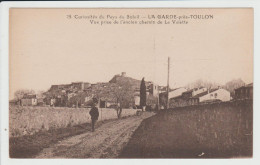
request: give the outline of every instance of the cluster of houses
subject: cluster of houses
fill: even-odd
[[[112,107],[117,105],[116,98],[111,94],[113,89],[117,88],[122,84],[126,84],[131,87],[132,91],[131,96],[133,101],[129,105],[129,107],[138,107],[140,103],[140,88],[141,80],[134,79],[130,77],[126,76],[126,72],[122,72],[122,74],[115,75],[109,82],[102,82],[93,84],[86,82],[73,82],[69,84],[52,85],[48,91],[43,94],[45,96],[42,98],[37,98],[36,95],[30,94],[24,95],[22,99],[20,99],[18,104],[24,106],[34,106],[38,105],[43,106],[75,107],[87,107],[91,105],[92,98],[94,97],[98,98],[99,102],[99,106],[102,108],[108,107]],[[169,107],[171,108],[183,106],[195,105],[203,103],[213,102],[220,101],[230,101],[231,99],[230,92],[224,89],[219,87],[214,89],[209,89],[202,87],[191,89],[180,87],[181,88],[171,89],[170,88],[168,97],[169,99]],[[147,102],[147,104],[158,105],[158,100],[159,102],[160,108],[165,108],[166,104],[167,96],[167,87],[157,85],[150,81],[145,81],[146,87],[147,98],[154,98],[151,102]],[[238,88],[235,91],[235,99],[253,99],[253,84],[249,84]]]
[[[230,92],[226,90],[219,87],[220,88],[212,89],[208,89],[204,87],[198,87],[200,88],[196,88],[188,90],[189,89],[184,88],[180,88],[174,89],[169,92],[169,106],[170,108],[186,106],[193,105],[195,105],[208,102],[223,101],[230,101],[231,99]],[[163,106],[163,102],[165,96],[166,98],[166,93],[162,93],[160,97],[162,104]]]
[[[207,89],[209,88],[202,87],[191,89],[187,89],[182,87],[171,90],[170,89],[169,96],[169,106],[170,108],[186,106],[202,104],[218,102],[224,102],[232,100],[236,100],[253,99],[253,83],[235,89],[235,94],[234,98],[232,98],[229,91],[220,87],[212,89]],[[167,99],[167,93],[165,92],[160,94],[160,102],[162,106],[165,105],[165,101],[163,101]]]
[[[116,105],[116,101],[115,97],[111,94],[113,89],[117,88],[122,84],[127,83],[133,89],[132,93],[133,102],[128,106],[134,107],[138,106],[140,101],[140,88],[141,80],[134,79],[130,77],[126,76],[125,71],[120,74],[115,75],[109,82],[102,82],[93,84],[86,82],[73,82],[69,84],[52,85],[48,91],[44,93],[44,98],[40,98],[43,100],[43,105],[48,106],[71,107],[87,107],[91,105],[92,98],[94,97],[98,98],[100,107],[112,107]],[[159,91],[166,91],[166,87],[162,87],[157,85],[150,81],[145,81],[147,96],[159,97]],[[36,95],[24,95],[24,97],[20,100],[19,105],[25,106],[38,105]]]

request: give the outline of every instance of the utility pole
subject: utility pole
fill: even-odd
[[[168,57],[168,70],[167,83],[167,96],[166,109],[170,108],[169,107],[169,81],[170,67],[170,57]]]
[[[157,99],[158,104],[157,102],[157,109],[159,112],[160,108],[160,95],[158,87],[159,89],[159,84],[157,87],[158,94]],[[155,36],[153,39],[153,50],[155,53]],[[155,59],[154,59],[156,62],[156,57],[154,54]],[[156,65],[155,64],[155,66],[156,66]],[[155,71],[155,73],[156,73],[156,72]]]
[[[158,103],[157,106],[157,110],[160,110],[160,97],[159,88],[158,90],[158,95],[157,99]],[[157,87],[158,89],[159,87],[160,86]]]
[[[101,116],[100,114],[101,118],[101,122],[102,120],[102,106],[100,106],[101,104],[101,99],[99,97],[99,101],[98,106],[100,108]]]

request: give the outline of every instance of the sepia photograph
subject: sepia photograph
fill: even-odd
[[[254,57],[254,8],[242,8],[9,8],[9,126],[8,130],[9,138],[9,159],[157,159],[205,159],[209,158],[220,159],[238,158],[243,159],[253,159],[253,121]]]

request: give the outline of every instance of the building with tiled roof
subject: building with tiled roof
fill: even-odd
[[[35,94],[27,94],[23,95],[23,97],[20,101],[20,105],[23,106],[33,106],[37,105],[37,99]]]
[[[253,99],[253,83],[249,83],[251,84],[248,84],[244,86],[240,87],[236,89],[235,90],[235,99]]]
[[[214,89],[210,89],[204,92],[198,94],[188,99],[188,104],[190,105],[194,105],[205,102],[222,101],[229,101],[231,100],[230,93],[230,92],[224,89],[220,88],[216,88]]]

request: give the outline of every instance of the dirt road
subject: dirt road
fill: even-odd
[[[97,128],[95,132],[88,132],[75,136],[63,140],[56,144],[45,149],[39,154],[35,158],[113,158],[117,157],[122,149],[128,142],[132,134],[139,126],[143,119],[150,117],[155,114],[149,112],[145,112],[140,116],[134,116],[123,119],[111,121],[104,124]]]

